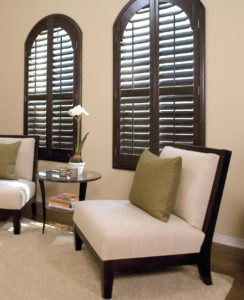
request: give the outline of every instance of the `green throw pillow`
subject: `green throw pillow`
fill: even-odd
[[[18,142],[10,144],[0,144],[0,178],[3,179],[9,179],[13,180],[18,178],[16,176],[15,173],[15,168],[16,160],[18,153],[19,148],[21,143],[21,141]]]
[[[151,215],[160,220],[167,222],[172,211],[176,197],[178,186],[179,184],[182,166],[182,161],[181,157],[163,159],[153,154],[149,150],[145,149],[140,158],[135,172],[134,179],[129,196],[131,203],[139,207],[147,212]]]

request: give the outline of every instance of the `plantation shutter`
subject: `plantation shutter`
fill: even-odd
[[[37,24],[37,28],[34,28],[27,39],[26,46],[26,51],[27,55],[26,62],[26,69],[28,70],[26,74],[25,111],[25,134],[32,135],[39,135],[40,139],[39,154],[39,158],[44,159],[62,161],[68,161],[68,155],[72,155],[75,145],[76,133],[73,118],[68,115],[68,110],[79,103],[80,91],[79,84],[80,80],[79,55],[79,29],[77,34],[73,25],[69,23],[70,19],[61,15],[54,15],[43,19]]]
[[[28,116],[27,135],[39,135],[39,147],[46,148],[47,141],[46,137],[47,125],[47,71],[48,43],[48,33],[46,29],[39,34],[35,40],[31,49],[30,54],[28,60],[28,88],[27,111]]]
[[[54,28],[53,35],[53,49],[52,72],[52,112],[53,110],[52,119],[52,148],[72,150],[73,148],[73,118],[68,115],[68,110],[73,107],[74,71],[74,51],[70,37],[66,31],[60,27]]]
[[[176,143],[183,143],[194,144],[194,72],[193,31],[189,20],[185,12],[178,6],[167,2],[163,2],[159,4],[159,67],[159,151],[165,144]]]
[[[172,0],[164,1],[160,0],[138,1],[130,1],[118,17],[114,25],[114,109],[113,168],[135,169],[138,159],[145,148],[149,148],[154,154],[159,154],[165,144],[182,143],[204,145],[205,136],[204,128],[204,9],[199,0]],[[200,30],[200,19],[202,26]]]
[[[150,113],[150,100],[149,96],[150,82],[150,15],[149,6],[141,8],[131,19],[124,30],[123,38],[120,44],[121,57],[120,64],[120,149],[120,153],[123,155],[140,155],[145,148],[149,147]]]

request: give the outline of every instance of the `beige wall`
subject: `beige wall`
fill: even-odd
[[[40,1],[30,0],[0,0],[0,30],[1,34],[0,63],[1,68],[0,79],[1,90],[0,111],[0,134],[21,134],[23,130],[23,98],[24,66],[24,42],[27,35],[36,22],[43,17],[53,13],[63,13],[74,19],[83,31],[83,106],[90,112],[90,116],[83,119],[83,133],[90,131],[83,153],[88,168],[100,171],[103,176],[102,180],[88,184],[87,199],[127,199],[133,172],[112,169],[112,25],[119,12],[129,0],[44,0]],[[242,15],[244,7],[244,0],[233,0],[230,8],[228,0],[203,0],[206,10],[206,28],[207,90],[206,105],[207,126],[207,146],[227,148],[233,151],[232,160],[216,229],[217,233],[240,238],[244,238],[244,209],[243,180],[242,176],[244,164],[244,127],[242,122],[244,111],[243,87],[244,52],[244,41],[242,32],[244,28],[244,19]],[[63,185],[55,186],[50,184],[46,187],[48,195],[65,190],[78,191],[78,185]],[[43,169],[61,165],[48,162],[39,162],[39,168]]]

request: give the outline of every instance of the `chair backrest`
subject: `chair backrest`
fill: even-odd
[[[214,230],[224,186],[230,160],[231,152],[227,150],[221,150],[203,147],[184,145],[172,145],[164,147],[160,156],[164,158],[169,158],[177,156],[182,156],[182,172],[175,205],[173,212],[174,213],[187,221],[191,225],[205,232],[214,224],[213,229]]]
[[[0,143],[11,144],[9,143],[14,143],[21,140],[21,144],[18,153],[16,161],[15,169],[16,175],[17,178],[26,179],[26,180],[35,181],[35,177],[37,168],[37,165],[39,137],[34,136],[14,135],[0,135]]]

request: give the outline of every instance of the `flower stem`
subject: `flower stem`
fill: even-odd
[[[75,154],[79,154],[79,155],[81,154],[77,152],[79,152],[80,138],[80,120],[78,119],[76,119],[77,123],[77,140]]]

